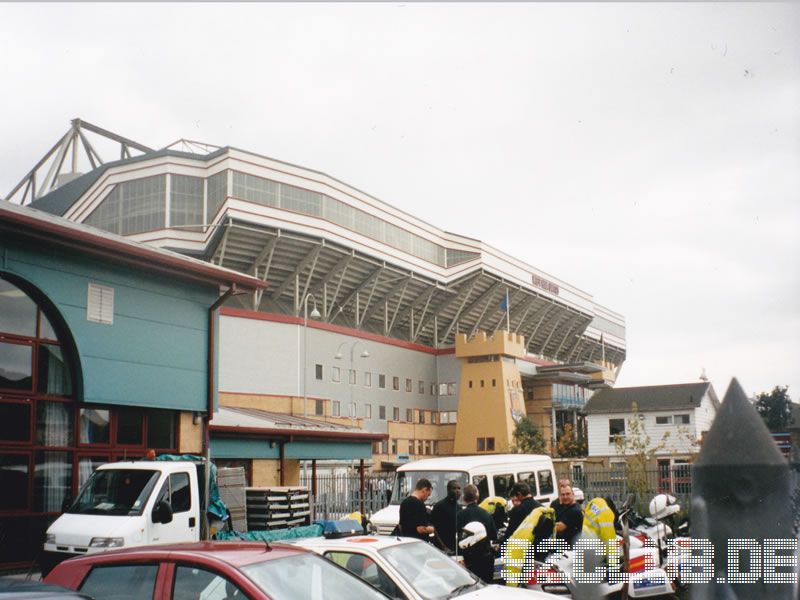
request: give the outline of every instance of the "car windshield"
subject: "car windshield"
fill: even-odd
[[[128,469],[96,470],[83,487],[78,497],[66,512],[76,514],[87,514],[125,516],[136,516],[141,515],[148,498],[159,477],[159,472],[152,470]]]
[[[399,505],[414,489],[418,480],[422,478],[427,478],[432,483],[432,494],[426,502],[426,504],[433,504],[446,496],[447,490],[447,483],[451,480],[458,480],[462,488],[469,482],[467,473],[462,471],[397,471],[390,504]]]
[[[478,580],[465,569],[460,566],[452,559],[430,545],[421,541],[416,541],[384,548],[379,552],[420,596],[428,600],[435,600],[449,597],[454,591],[461,589],[465,591],[472,586],[478,584]]]
[[[385,595],[340,567],[318,555],[309,552],[294,555],[286,558],[270,560],[241,567],[242,571],[274,600],[340,600],[344,598],[348,600],[387,600]]]

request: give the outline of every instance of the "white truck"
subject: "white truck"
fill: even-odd
[[[44,575],[58,562],[74,556],[142,545],[197,541],[201,539],[205,504],[205,491],[204,463],[190,460],[118,462],[101,465],[91,476],[75,499],[47,530],[41,563]]]

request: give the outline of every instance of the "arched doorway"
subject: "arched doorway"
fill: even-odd
[[[176,415],[174,411],[81,403],[81,371],[75,343],[62,317],[51,303],[39,290],[12,274],[0,272],[0,569],[28,565],[39,556],[47,527],[61,513],[65,502],[72,497],[98,464],[119,459],[143,457],[148,447],[163,452],[177,452]]]

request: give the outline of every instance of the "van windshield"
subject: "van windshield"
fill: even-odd
[[[154,470],[126,469],[110,469],[95,471],[83,487],[78,497],[66,512],[74,514],[94,514],[101,515],[134,516],[141,515],[148,498],[159,477],[159,472]]]
[[[395,505],[399,505],[414,489],[418,480],[422,478],[426,478],[432,483],[432,494],[426,502],[426,504],[433,504],[446,496],[447,490],[447,483],[451,480],[458,480],[462,488],[469,483],[467,472],[461,471],[397,471],[394,484],[390,504]]]

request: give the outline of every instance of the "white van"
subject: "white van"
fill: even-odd
[[[380,534],[390,534],[399,522],[399,505],[414,489],[417,481],[422,478],[431,480],[433,491],[426,504],[432,504],[445,497],[447,482],[454,479],[460,481],[462,486],[471,483],[478,487],[481,499],[491,496],[508,497],[510,489],[515,482],[524,482],[528,484],[535,499],[546,506],[558,497],[555,472],[551,457],[544,455],[516,454],[457,456],[428,459],[408,463],[397,468],[389,505],[371,516],[371,521]]]
[[[201,518],[204,506],[204,497],[199,491],[204,484],[202,463],[181,460],[177,461],[142,461],[109,463],[99,466],[82,488],[77,498],[47,529],[41,560],[44,575],[62,560],[75,556],[134,546],[197,541],[201,538]]]

